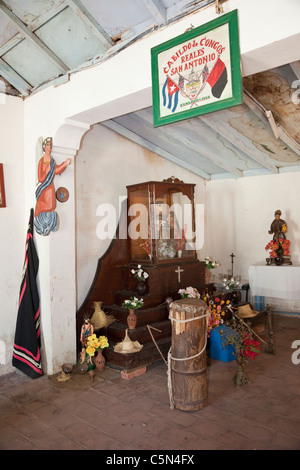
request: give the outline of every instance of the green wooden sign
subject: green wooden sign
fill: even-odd
[[[151,49],[153,112],[153,121],[155,127],[234,106],[242,103],[242,82],[240,66],[239,34],[238,29],[238,18],[237,9],[212,21],[185,33]]]

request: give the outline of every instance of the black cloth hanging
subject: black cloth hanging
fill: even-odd
[[[43,372],[41,363],[40,340],[40,310],[39,295],[37,285],[37,277],[39,261],[34,242],[33,237],[34,209],[31,209],[29,223],[27,233],[25,251],[25,256],[19,298],[19,305],[16,326],[13,353],[12,365],[20,370],[33,379],[43,376]]]

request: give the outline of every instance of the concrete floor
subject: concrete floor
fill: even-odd
[[[170,408],[167,384],[167,366],[162,360],[148,367],[146,373],[129,380],[122,378],[119,371],[106,367],[103,372],[98,372],[92,382],[88,375],[81,375],[75,371],[68,382],[57,382],[57,376],[46,376],[33,380],[18,372],[0,377],[0,450],[100,450],[113,451],[161,451],[168,450],[189,452],[199,450],[300,450],[300,364],[294,364],[291,357],[294,351],[296,362],[300,362],[300,316],[273,314],[276,354],[263,353],[257,358],[246,365],[250,383],[239,388],[235,387],[233,380],[237,363],[210,360],[208,364],[208,405],[202,410],[186,412]],[[294,340],[299,340],[298,352],[291,347]]]

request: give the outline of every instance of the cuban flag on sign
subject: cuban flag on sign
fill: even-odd
[[[209,70],[207,65],[205,63],[205,65],[202,71],[202,82],[204,83],[207,79],[209,75]]]
[[[176,109],[178,104],[178,98],[179,88],[177,84],[167,76],[167,77],[162,90],[163,102],[163,106],[167,106],[173,113]]]

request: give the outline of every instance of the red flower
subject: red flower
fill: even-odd
[[[246,358],[250,358],[252,361],[261,351],[260,346],[260,342],[255,340],[247,335],[243,338],[242,342],[245,347],[243,354]]]

